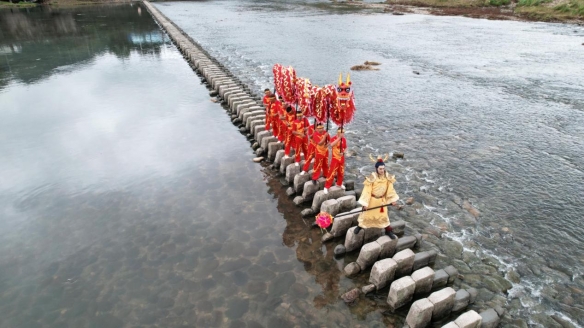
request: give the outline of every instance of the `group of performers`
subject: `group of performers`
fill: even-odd
[[[323,123],[316,120],[311,124],[301,111],[296,110],[281,98],[277,99],[276,95],[269,90],[265,88],[263,101],[266,112],[266,129],[272,132],[279,142],[284,144],[284,159],[290,158],[291,150],[294,149],[294,160],[296,166],[300,166],[301,156],[304,155],[305,161],[300,174],[305,175],[313,161],[312,183],[316,184],[321,175],[325,177],[324,193],[328,194],[328,189],[332,187],[336,179],[336,185],[345,190],[343,183],[345,160],[345,152],[347,148],[347,142],[344,136],[344,128],[339,126],[335,136],[331,137],[324,127]],[[329,149],[332,149],[332,158],[329,164]]]
[[[279,142],[284,144],[285,158],[289,158],[293,148],[295,165],[300,166],[301,156],[305,155],[305,162],[302,168],[301,175],[306,174],[312,162],[314,162],[311,180],[315,185],[321,174],[326,178],[324,191],[326,195],[336,179],[336,185],[345,190],[343,181],[345,170],[345,152],[347,148],[347,142],[344,136],[344,127],[339,127],[332,138],[326,130],[323,123],[316,120],[311,124],[301,111],[296,110],[281,98],[277,99],[276,95],[269,90],[265,88],[263,101],[266,112],[266,129],[272,132]],[[359,234],[362,229],[373,228],[384,228],[386,234],[392,239],[397,238],[392,231],[388,216],[387,205],[397,206],[396,202],[399,198],[393,186],[396,177],[386,172],[384,160],[380,156],[375,163],[375,172],[365,178],[363,191],[358,201],[362,206],[363,211],[358,218],[358,225],[354,230],[354,234]],[[332,157],[329,165],[329,149],[332,149]]]

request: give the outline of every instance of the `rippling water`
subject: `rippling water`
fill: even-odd
[[[407,158],[395,164],[405,172],[399,178],[401,193],[424,200],[427,217],[436,227],[447,227],[447,237],[463,242],[467,250],[482,256],[497,257],[501,272],[518,274],[521,278],[507,296],[507,304],[513,316],[526,318],[530,325],[549,326],[557,323],[543,319],[535,313],[555,314],[583,325],[584,226],[582,220],[584,195],[584,27],[571,25],[480,20],[457,17],[438,17],[417,15],[393,16],[374,9],[359,11],[350,6],[298,2],[285,4],[267,1],[159,2],[158,8],[236,74],[259,90],[271,85],[271,65],[278,63],[294,66],[298,74],[320,85],[334,82],[339,72],[368,60],[382,62],[379,72],[351,72],[358,108],[355,122],[349,126],[349,144],[358,154],[348,162],[349,171],[360,179],[370,170],[366,159],[369,153],[404,152]],[[460,223],[460,219],[468,215],[461,205],[466,200],[481,212],[476,224]]]

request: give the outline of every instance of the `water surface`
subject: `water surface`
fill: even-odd
[[[468,252],[483,258],[496,257],[502,274],[518,274],[521,279],[505,297],[512,316],[524,319],[534,326],[558,325],[542,317],[556,315],[583,324],[584,227],[581,223],[584,197],[584,28],[572,25],[481,20],[459,17],[440,17],[417,15],[394,16],[369,10],[361,11],[342,5],[317,2],[216,1],[159,3],[158,8],[240,77],[259,90],[271,86],[271,68],[274,63],[292,65],[300,76],[309,78],[318,85],[335,82],[339,72],[368,60],[382,62],[379,72],[351,72],[358,108],[355,120],[348,128],[349,147],[357,154],[348,163],[348,173],[359,180],[371,170],[367,160],[369,153],[405,152],[407,158],[391,167],[398,175],[398,192],[404,196],[413,196],[425,206],[406,218],[412,226],[426,229],[418,217],[445,231],[448,238],[462,242]],[[470,203],[481,212],[475,221],[465,209]]]

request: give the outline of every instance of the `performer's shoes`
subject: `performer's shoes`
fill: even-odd
[[[306,172],[305,171],[301,171],[300,174],[301,176],[305,174]]]
[[[326,188],[323,189],[324,193],[324,194],[328,194],[328,189]]]
[[[298,161],[297,163],[296,161],[295,166],[297,166],[298,168],[299,165]]]
[[[359,226],[358,226],[354,229],[353,233],[356,235],[363,229]]]
[[[391,231],[386,231],[386,235],[390,237],[390,239],[394,240],[398,237]]]
[[[344,190],[346,190],[346,187],[343,185],[341,185],[340,188]]]
[[[313,185],[316,185],[317,184],[317,180],[312,180]]]
[[[287,159],[291,157],[287,155],[284,155],[284,159]]]

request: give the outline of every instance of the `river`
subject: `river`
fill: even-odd
[[[537,313],[554,314],[568,318],[575,324],[583,324],[584,226],[581,222],[584,204],[584,27],[571,25],[415,15],[396,16],[373,9],[359,10],[341,3],[253,1],[161,2],[157,7],[214,56],[258,90],[271,86],[271,66],[275,63],[294,66],[299,76],[308,77],[315,84],[335,83],[339,73],[367,60],[380,62],[379,71],[351,71],[358,111],[354,122],[347,127],[349,146],[357,154],[349,161],[348,170],[360,181],[370,170],[368,153],[404,152],[406,159],[395,164],[404,175],[398,175],[402,196],[414,196],[426,205],[417,214],[444,230],[446,237],[463,243],[466,249],[482,258],[496,257],[502,274],[513,273],[513,287],[506,296],[511,315],[527,318],[529,325],[548,327],[553,324],[538,317]],[[466,200],[481,213],[475,223],[461,206]]]
[[[211,102],[204,86],[140,3],[67,9],[40,8],[0,13],[0,148],[2,152],[0,194],[0,327],[176,327],[180,326],[269,327],[317,326],[366,327],[401,326],[405,312],[389,313],[382,292],[364,298],[349,308],[338,298],[345,290],[365,284],[367,274],[351,280],[342,275],[342,267],[355,257],[333,258],[331,243],[321,246],[319,232],[299,217],[299,211],[285,195],[285,190],[269,166],[253,164],[251,147],[219,105]],[[346,128],[352,156],[347,163],[348,178],[360,181],[371,169],[369,153],[404,152],[405,158],[387,164],[398,180],[396,187],[402,199],[413,196],[417,203],[393,214],[408,221],[408,233],[423,232],[427,249],[435,248],[442,252],[436,265],[456,264],[464,277],[457,285],[481,288],[474,310],[499,305],[506,309],[505,326],[558,327],[552,315],[576,326],[584,324],[584,267],[582,213],[584,166],[584,28],[570,25],[476,20],[458,17],[400,16],[320,2],[215,1],[159,3],[157,7],[256,91],[271,86],[271,66],[277,62],[295,67],[298,73],[319,84],[334,83],[339,73],[368,59],[382,63],[379,71],[351,72],[358,106],[355,121]],[[499,290],[502,275],[513,282],[507,293]]]

